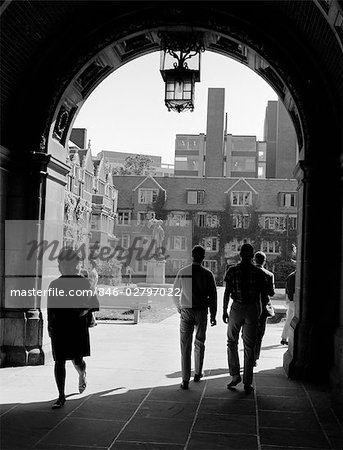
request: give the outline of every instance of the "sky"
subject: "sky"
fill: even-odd
[[[158,52],[138,58],[122,66],[105,79],[90,95],[81,109],[74,124],[74,128],[86,128],[88,137],[91,141],[92,155],[104,150],[129,152],[162,156],[162,163],[174,164],[174,147],[176,134],[193,134],[206,133],[207,89],[211,87],[225,88],[225,110],[228,114],[228,133],[239,135],[254,135],[261,141],[263,137],[263,124],[267,100],[277,100],[277,94],[263,79],[246,66],[230,58],[206,51],[201,56],[201,81],[195,84],[195,105],[194,112],[169,112],[164,104],[164,83],[160,74],[160,57]]]

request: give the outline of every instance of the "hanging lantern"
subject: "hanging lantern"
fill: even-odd
[[[203,49],[202,38],[198,35],[181,33],[173,35],[166,33],[160,33],[162,47],[160,72],[165,83],[165,104],[169,111],[173,111],[182,112],[187,110],[194,111],[194,104],[195,82],[200,82],[200,54]]]

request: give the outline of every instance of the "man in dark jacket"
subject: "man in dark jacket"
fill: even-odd
[[[260,268],[264,273],[267,281],[268,289],[267,293],[261,297],[262,309],[258,324],[257,333],[256,343],[255,348],[255,365],[260,356],[260,353],[262,341],[265,331],[267,318],[269,315],[268,308],[272,308],[271,302],[269,297],[273,296],[275,294],[274,275],[273,273],[267,270],[264,266],[266,262],[266,256],[264,252],[260,251],[255,253],[254,259],[256,267]]]
[[[242,245],[240,252],[241,262],[234,266],[230,267],[226,274],[224,279],[226,286],[224,295],[223,318],[224,323],[228,323],[227,338],[228,366],[232,380],[227,386],[229,388],[236,386],[242,381],[240,374],[240,367],[238,351],[238,346],[239,332],[243,326],[244,362],[244,370],[243,377],[244,389],[246,393],[250,393],[253,389],[252,385],[253,377],[253,369],[255,361],[255,349],[257,330],[259,317],[261,313],[261,297],[267,294],[267,282],[263,271],[252,263],[254,252],[253,246],[247,243]],[[227,311],[230,295],[233,301],[230,311],[230,317]]]
[[[174,284],[174,301],[180,314],[180,335],[182,379],[181,389],[188,389],[189,382],[191,374],[191,362],[192,340],[194,328],[196,332],[194,346],[195,369],[194,382],[199,382],[203,375],[202,370],[204,357],[208,309],[210,310],[210,320],[211,326],[216,325],[217,299],[217,291],[213,273],[205,268],[201,265],[205,255],[205,250],[202,246],[198,245],[193,248],[192,253],[193,263],[182,268],[177,275]]]

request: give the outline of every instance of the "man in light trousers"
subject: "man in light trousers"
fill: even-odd
[[[174,284],[174,301],[180,314],[180,336],[181,356],[182,378],[181,389],[188,389],[191,375],[191,359],[193,334],[195,329],[194,355],[195,367],[194,382],[199,382],[203,375],[202,371],[204,358],[206,333],[208,317],[208,309],[210,309],[210,320],[211,326],[216,325],[217,299],[217,293],[215,281],[212,272],[208,270],[201,265],[205,255],[205,250],[202,246],[198,245],[193,248],[192,253],[193,263],[181,269],[177,275]]]

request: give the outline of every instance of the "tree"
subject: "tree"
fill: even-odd
[[[125,161],[124,166],[120,166],[113,169],[113,176],[120,175],[145,175],[150,174],[154,175],[155,171],[152,167],[153,161],[149,158],[143,155],[137,155],[131,156],[126,157]]]
[[[158,194],[155,202],[153,202],[149,209],[152,209],[155,213],[155,218],[161,220],[166,220],[168,215],[168,213],[165,209],[166,197],[166,192],[167,191],[159,189]]]

